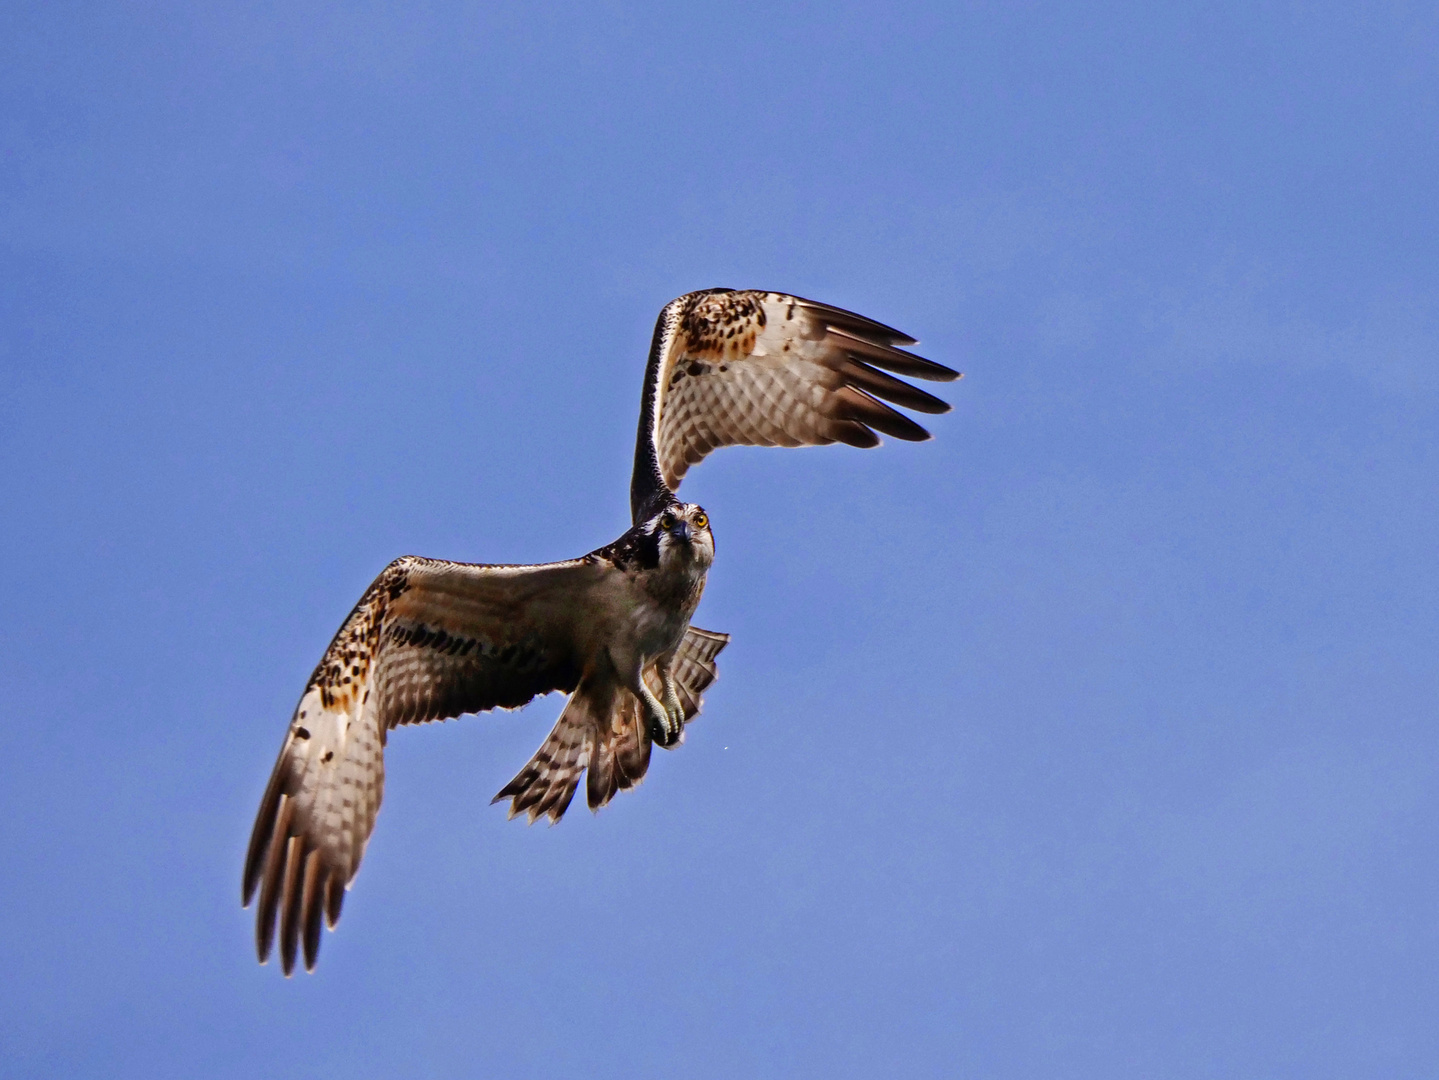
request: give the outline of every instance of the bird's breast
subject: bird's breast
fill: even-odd
[[[701,597],[706,575],[703,567],[662,567],[636,574],[636,586],[630,631],[640,652],[646,655],[656,655],[670,651],[678,645]]]

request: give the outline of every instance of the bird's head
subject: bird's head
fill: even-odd
[[[655,541],[660,567],[687,564],[697,564],[706,569],[712,564],[714,556],[714,542],[709,519],[705,511],[696,504],[673,502],[661,509],[645,523],[645,532]]]

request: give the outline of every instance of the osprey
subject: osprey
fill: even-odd
[[[944,382],[959,373],[900,349],[916,340],[882,324],[831,306],[780,293],[711,288],[669,302],[658,318],[645,376],[631,491],[632,527],[614,542],[575,560],[539,565],[477,565],[403,556],[386,567],[347,617],[304,689],[260,805],[244,865],[242,899],[246,908],[258,892],[256,943],[259,960],[267,961],[278,925],[282,969],[290,976],[302,945],[306,970],[314,969],[323,922],[334,928],[382,802],[385,735],[393,727],[523,704],[556,689],[570,695],[554,727],[535,754],[493,801],[510,800],[509,814],[560,821],[585,773],[587,802],[594,811],[644,778],[654,744],[674,748],[716,675],[715,658],[730,638],[689,625],[715,554],[710,521],[703,509],[674,495],[689,467],[722,446],[878,445],[877,432],[912,441],[928,439],[928,432],[884,401],[926,413],[946,413],[950,405],[885,372]]]

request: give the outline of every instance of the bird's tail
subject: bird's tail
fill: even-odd
[[[619,791],[638,785],[647,771],[652,746],[639,701],[626,689],[580,682],[549,735],[524,768],[495,797],[494,802],[511,799],[510,817],[526,811],[532,823],[544,814],[557,823],[570,804],[582,773],[588,768],[587,797],[591,810],[598,810]],[[718,675],[714,659],[730,640],[728,635],[690,627],[676,652],[672,671],[687,723],[701,710],[702,694]],[[648,687],[658,695],[661,689],[658,674],[652,668],[644,674]]]
[[[672,670],[679,697],[685,711],[686,723],[698,714],[702,705],[702,694],[715,680],[718,674],[715,659],[730,641],[730,635],[689,626],[676,652]],[[645,674],[651,692],[658,693],[661,687],[657,672],[653,668]]]

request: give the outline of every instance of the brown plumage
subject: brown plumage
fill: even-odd
[[[861,316],[785,294],[710,289],[673,300],[660,314],[646,374],[631,493],[633,526],[614,542],[579,559],[534,566],[475,565],[407,557],[392,562],[371,585],[333,639],[298,703],[255,820],[243,874],[242,897],[246,907],[257,898],[256,948],[264,963],[278,934],[282,967],[288,976],[302,953],[307,970],[315,964],[324,922],[334,927],[373,828],[383,793],[383,750],[390,728],[498,708],[514,708],[555,689],[571,695],[547,739],[494,801],[510,800],[510,814],[560,821],[585,773],[587,802],[595,810],[645,777],[653,746],[675,747],[716,675],[715,659],[730,638],[689,625],[714,557],[708,515],[673,494],[689,468],[716,447],[739,444],[793,446],[843,442],[864,448],[879,443],[876,431],[915,441],[929,434],[885,401],[923,412],[942,413],[949,405],[884,372],[935,380],[956,379],[957,373],[900,349],[914,339]]]
[[[511,800],[510,817],[526,812],[531,822],[546,814],[557,824],[570,803],[581,773],[588,768],[587,799],[590,810],[599,810],[619,791],[638,785],[648,768],[652,736],[642,720],[639,702],[632,694],[607,692],[603,687],[589,693],[583,683],[561,714],[549,736],[528,763],[491,801]],[[718,675],[714,659],[729,641],[729,636],[690,626],[676,653],[674,679],[687,722],[697,715],[702,705],[702,694]],[[660,678],[652,667],[644,675],[652,694],[660,694]]]
[[[678,488],[688,469],[718,447],[733,445],[796,447],[840,442],[865,449],[879,444],[877,432],[912,442],[929,438],[928,431],[884,402],[932,414],[948,412],[950,405],[886,372],[935,381],[957,380],[960,373],[900,349],[916,340],[892,328],[838,308],[782,293],[717,289],[688,294],[668,304],[658,319],[644,386],[631,495],[632,513],[636,520]]]

